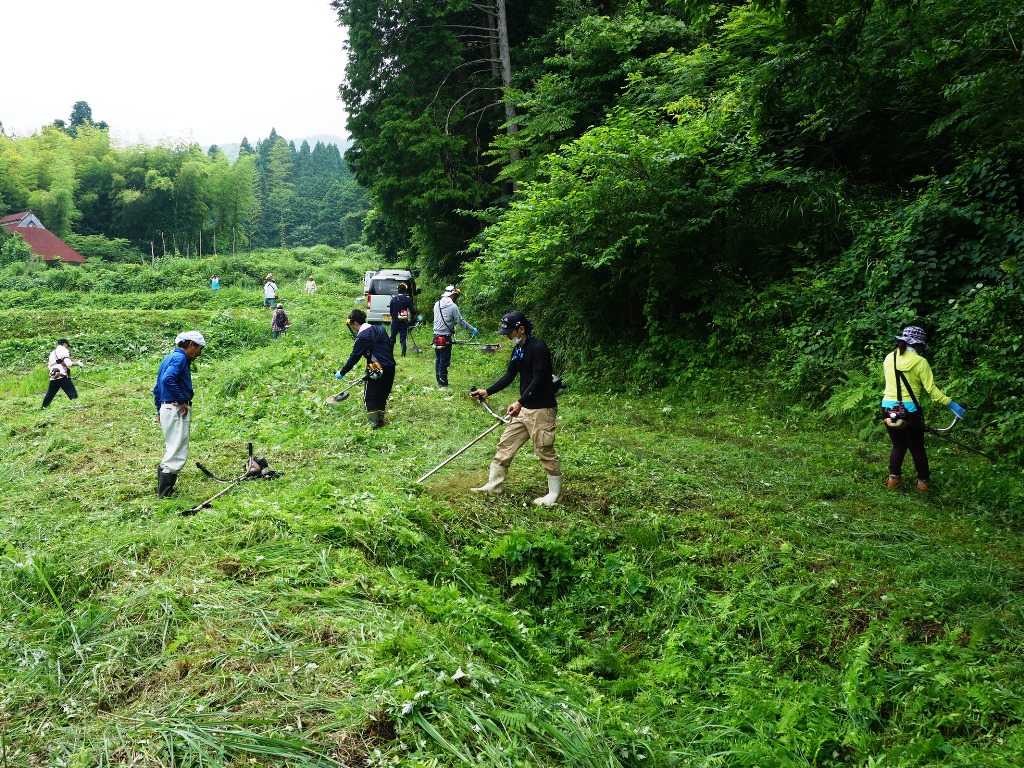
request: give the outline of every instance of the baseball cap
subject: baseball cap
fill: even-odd
[[[526,323],[527,319],[525,315],[519,311],[512,311],[502,316],[500,326],[497,332],[500,335],[508,335]]]

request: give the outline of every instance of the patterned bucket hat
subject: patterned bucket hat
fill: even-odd
[[[906,342],[909,345],[915,345],[919,344],[924,345],[927,349],[927,335],[923,328],[915,326],[908,326],[902,330],[901,334],[896,336],[894,340]]]

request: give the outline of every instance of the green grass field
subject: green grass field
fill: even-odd
[[[343,322],[360,287],[344,283],[316,297],[303,296],[298,278],[281,286],[293,328],[274,342],[256,290],[187,291],[163,296],[62,297],[60,310],[7,308],[12,327],[0,370],[0,766],[823,766],[1018,766],[1024,763],[1024,580],[1021,471],[931,440],[934,489],[926,494],[885,491],[887,440],[796,409],[772,410],[758,394],[644,390],[634,384],[574,386],[561,398],[557,444],[566,476],[563,504],[539,510],[529,500],[545,491],[543,472],[527,447],[516,457],[503,496],[481,498],[467,490],[485,479],[497,431],[420,485],[414,481],[492,424],[466,390],[495,381],[509,355],[457,347],[448,392],[435,389],[428,331],[416,336],[424,352],[401,359],[385,430],[368,431],[360,397],[325,406],[352,343]],[[193,373],[197,392],[189,461],[170,500],[155,498],[155,476],[163,445],[150,395],[157,365],[179,331],[198,327],[210,342]],[[87,361],[74,404],[61,395],[41,412],[47,355],[62,334]],[[196,459],[224,477],[241,473],[249,441],[283,477],[242,483],[192,518],[179,513],[222,489],[194,468]],[[491,343],[495,321],[465,312]]]

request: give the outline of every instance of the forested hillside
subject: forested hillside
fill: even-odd
[[[367,231],[370,243],[452,280],[461,274],[471,302],[496,311],[516,304],[534,315],[567,364],[655,384],[735,370],[735,378],[754,377],[787,404],[805,397],[862,421],[877,397],[876,366],[902,324],[916,322],[932,333],[934,361],[950,391],[967,401],[986,440],[1020,454],[1024,420],[1017,407],[1024,388],[1018,353],[1024,341],[1021,281],[1024,96],[1024,10],[1008,0],[902,2],[769,0],[735,3],[603,0],[599,2],[333,0],[341,21],[349,27],[350,59],[343,88],[354,143],[347,156],[375,206]]]
[[[301,142],[299,148],[272,130],[270,136],[253,144],[244,138],[233,163],[215,145],[205,152],[197,145],[112,147],[106,123],[91,123],[91,111],[84,102],[77,103],[69,121],[59,120],[30,136],[10,139],[0,129],[0,214],[32,209],[57,236],[98,236],[124,240],[145,254],[190,256],[255,247],[329,245],[342,247],[359,241],[368,204],[335,144]],[[100,241],[78,241],[85,255],[110,255]]]

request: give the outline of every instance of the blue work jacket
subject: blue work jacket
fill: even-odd
[[[191,402],[194,395],[190,369],[190,361],[182,348],[178,347],[165,357],[159,366],[156,383],[153,389],[155,407],[158,411],[161,405],[166,402],[185,403]]]

